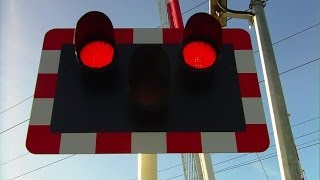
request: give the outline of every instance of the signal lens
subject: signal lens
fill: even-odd
[[[197,69],[202,69],[207,68],[211,66],[215,63],[217,57],[217,53],[213,47],[207,43],[200,41],[194,41],[185,45],[183,49],[183,53],[184,61],[190,66]]]
[[[88,67],[91,68],[97,68],[95,69],[102,68],[108,66],[112,62],[114,54],[114,50],[113,46],[108,43],[104,41],[94,41],[89,43],[83,47],[80,53],[80,58],[83,64]]]

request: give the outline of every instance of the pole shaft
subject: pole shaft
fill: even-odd
[[[157,180],[157,154],[138,154],[138,180]]]
[[[215,178],[213,168],[212,160],[210,154],[211,153],[198,153],[198,154],[200,161],[203,173],[204,180],[215,180]]]
[[[264,78],[265,80],[266,89],[272,124],[277,152],[281,176],[281,180],[296,180],[301,179],[300,175],[299,162],[297,158],[293,136],[286,107],[282,89],[274,53],[271,40],[265,15],[264,10],[264,0],[251,0],[252,9],[255,14],[254,21],[259,49]]]
[[[167,8],[167,12],[170,25],[170,28],[183,28],[183,21],[181,12],[180,7],[179,0],[166,0]]]

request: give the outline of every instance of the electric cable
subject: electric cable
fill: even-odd
[[[292,68],[283,72],[279,73],[279,75],[281,75],[287,73],[291,71],[302,67],[309,64],[317,61],[320,60],[320,58],[316,58],[316,59],[309,61],[305,63]],[[30,119],[28,119],[15,125],[1,132],[0,131],[0,135],[5,132],[18,126],[24,123]],[[261,83],[265,81],[263,80],[262,80],[257,83]],[[17,104],[21,104],[24,101],[26,100],[26,99],[24,100]],[[4,111],[10,110],[8,109]],[[317,117],[314,119],[318,118],[320,117]],[[31,95],[29,98],[32,97]]]
[[[77,155],[78,154],[73,154],[66,157],[53,162],[40,167],[27,172],[14,177],[9,180],[11,180],[16,179],[31,173],[44,168],[52,165]],[[311,141],[310,141],[303,143],[302,143],[296,146],[298,147],[305,144],[315,141],[317,141],[320,139],[316,139]],[[269,158],[264,158],[264,157],[277,153],[272,153],[261,157],[262,159],[260,160],[264,160]],[[215,172],[216,173],[220,173],[220,171],[222,172],[227,171],[223,169]],[[254,163],[259,161],[253,161],[255,162],[250,162],[249,164]],[[183,176],[183,174],[181,175],[175,176],[178,177]],[[23,155],[20,156],[22,157],[26,155],[27,153]],[[312,145],[316,145],[320,143],[316,143]],[[304,148],[299,148],[296,150],[302,149]],[[8,161],[4,163],[1,164],[9,163],[8,162]],[[273,156],[271,157],[276,157],[277,155]],[[232,169],[234,169],[234,166],[232,166]],[[239,167],[244,166],[244,165],[239,166]],[[237,165],[236,169],[238,167],[238,166]],[[246,163],[247,163],[248,162],[243,162]],[[305,146],[308,147],[310,146]],[[16,159],[19,157],[15,158]],[[14,160],[9,160],[12,161]],[[173,179],[175,178],[170,178]],[[302,137],[301,135],[300,137]],[[168,169],[167,167],[166,169]]]
[[[314,118],[312,118],[308,120],[303,121],[299,123],[295,124],[290,127],[293,127],[298,126],[305,123],[313,121],[319,118],[320,118],[320,116]]]
[[[23,157],[31,153],[28,152],[26,153],[25,153],[17,157],[12,159],[0,164],[0,166],[2,166],[11,162],[15,160]]]
[[[317,24],[310,26],[309,27],[298,32],[284,38],[272,44],[273,45],[277,44],[293,37],[306,31],[316,27],[319,25],[320,25],[320,23],[317,23]],[[11,109],[27,100],[34,96],[34,95],[31,96],[21,101],[9,108],[1,112],[0,111],[0,115],[5,112]],[[209,1],[207,0],[184,12],[181,14],[183,15],[188,12],[206,3],[207,2]],[[320,59],[318,58],[314,60],[313,60],[301,65],[294,68],[295,69],[296,69],[303,66],[316,61]],[[282,74],[287,73],[285,72],[281,72],[283,73],[279,73]],[[290,69],[286,71],[288,71],[288,72],[292,70]],[[161,25],[159,26],[158,27],[158,28],[162,26]],[[255,51],[255,53],[257,52],[259,51]],[[260,81],[262,82],[265,80]],[[266,2],[269,0],[265,1]]]
[[[309,135],[314,134],[320,131],[320,130],[316,130],[318,131],[315,131],[305,134],[299,136],[294,138],[294,139],[298,139]]]
[[[223,10],[227,12],[229,12],[239,14],[245,14],[249,15],[254,16],[255,14],[251,12],[248,12],[248,10],[244,11],[233,10],[223,6],[220,2],[220,0],[217,0],[217,5]]]
[[[239,156],[225,160],[214,164],[212,165],[216,165],[215,166],[229,161],[240,158],[241,157],[243,157],[251,154],[253,153],[245,153],[247,154],[243,154]],[[294,138],[294,139],[298,139],[309,135],[314,134],[320,131],[320,130],[316,130],[318,131],[315,131],[305,134],[299,136]],[[274,144],[272,145],[270,145],[269,148],[273,147],[276,145]],[[211,154],[213,154],[212,152]]]
[[[247,154],[243,154],[236,157],[230,158],[226,160],[213,164],[214,166],[225,163],[226,162],[234,160],[251,154],[253,153],[245,153]],[[21,155],[6,162],[0,164],[0,166],[2,166],[11,162],[15,160],[19,159],[28,154],[31,154],[28,152],[26,153]],[[307,122],[313,121],[314,120],[318,118],[320,118],[320,116],[314,118],[306,120],[291,126],[292,127],[298,126]],[[158,171],[158,172],[162,172],[168,170],[182,165],[182,163],[175,165]],[[319,132],[319,130],[317,131],[312,132],[296,137],[295,139],[301,138],[306,136],[309,135],[313,134],[317,132]],[[269,148],[274,146],[276,145],[270,145]],[[269,135],[272,134],[271,132]],[[7,131],[6,129],[5,131]],[[2,132],[4,132],[3,130]]]
[[[66,157],[53,162],[40,167],[35,169],[19,175],[12,178],[9,179],[11,180],[16,179],[31,173],[44,168],[52,165],[67,159],[72,157],[76,155],[77,154],[72,154],[74,155],[70,155]]]
[[[245,153],[247,154],[243,154],[239,156],[232,158],[219,162],[213,164],[213,166],[214,166],[225,163],[226,162],[234,160],[238,158],[242,157],[253,154],[251,153]],[[172,166],[169,167],[158,171],[156,172],[162,172],[173,168],[178,167],[182,165],[182,163]],[[294,139],[298,139],[302,137],[310,135],[320,131],[320,130],[319,130],[305,134],[299,136],[294,138]],[[320,139],[316,139],[305,143],[298,144],[300,145],[297,146],[303,145],[307,143],[309,143]],[[274,145],[270,145],[269,148],[275,146],[275,143]],[[264,157],[266,156],[261,156]],[[192,161],[187,161],[190,162]]]
[[[27,98],[23,100],[12,106],[1,112],[0,111],[0,115],[4,113],[17,106],[28,100],[34,96],[33,94],[32,96],[30,96]]]
[[[183,15],[199,7],[208,2],[208,0],[207,0],[203,2],[185,11],[180,15]],[[157,27],[155,28],[160,28],[161,26],[166,24],[170,22],[166,21],[165,23],[160,25]]]
[[[269,180],[269,178],[267,174],[263,164],[258,154],[259,153],[255,153],[263,170],[267,180]]]
[[[26,99],[25,99],[17,104],[16,104],[9,108],[1,112],[0,113],[1,114],[11,109],[29,99],[32,97],[33,97],[33,95],[31,96]],[[316,59],[307,63],[304,64],[296,67],[290,70],[288,70],[284,72],[279,74],[280,75],[293,70],[303,66],[312,62],[319,60],[320,58],[319,58],[317,59]],[[1,132],[0,134],[1,134],[21,124],[27,121],[28,119],[12,127],[11,128]],[[277,42],[274,43],[276,44],[282,42],[281,40]],[[207,2],[206,0],[205,2],[199,5],[198,6],[198,7]],[[294,36],[298,34],[296,34],[290,37],[290,38]],[[1,165],[8,163],[6,162],[2,164]],[[318,26],[320,23],[319,23],[315,26]],[[187,11],[189,11],[193,10],[191,9],[189,10]],[[185,12],[182,14],[186,13],[188,12]],[[27,154],[29,153],[24,154],[26,155]],[[289,38],[285,38],[288,39],[289,39]],[[20,155],[23,156],[24,156],[24,155]]]
[[[31,119],[27,119],[11,127],[0,132],[0,135],[18,126],[30,120]]]
[[[216,174],[219,173],[227,171],[241,167],[251,164],[258,162],[258,160],[250,160],[252,161],[247,161],[243,163],[235,164],[237,165],[232,166],[219,170],[215,172]],[[263,160],[269,159],[275,157],[277,157],[277,154],[275,153],[271,153],[273,154],[268,154],[269,157],[265,156],[262,157],[265,157],[260,159]],[[299,150],[303,149],[317,145],[319,145],[320,143],[315,143],[313,144],[296,149]]]
[[[283,72],[279,73],[279,76],[289,72],[293,70],[297,69],[309,64],[317,61],[320,60],[320,57],[309,61],[305,63],[294,67],[287,70]],[[264,79],[260,81],[257,83],[261,83],[265,81]]]
[[[226,162],[234,160],[242,157],[247,156],[253,153],[247,153],[245,154],[240,155],[236,157],[235,157],[222,161],[221,161],[217,163],[212,164],[214,165],[214,166],[225,163]],[[212,152],[211,154],[213,154]]]
[[[298,126],[302,124],[306,124],[305,123],[313,121],[319,118],[320,118],[320,116],[316,117],[303,121],[293,125],[291,125],[291,128]],[[275,134],[272,132],[270,133],[268,134],[270,135]]]
[[[280,73],[279,75],[281,75],[296,69],[306,65],[317,61],[320,60],[320,58],[315,58],[317,59],[312,60],[300,65],[285,71]]]
[[[300,31],[288,36],[277,41],[271,44],[273,45],[273,46],[278,44],[293,37],[305,32],[314,28],[320,25],[320,22],[317,23],[313,25],[309,26],[306,28]],[[260,52],[258,51],[260,50],[256,50],[256,51],[253,52],[255,53]]]
[[[260,160],[254,160],[256,161],[251,160],[249,161],[248,161],[231,166],[228,167],[217,171],[215,171],[215,175],[216,174],[227,171],[241,167],[258,162]],[[261,157],[261,161],[275,157],[277,157],[277,154],[276,153],[272,153]],[[316,145],[319,145],[320,143],[316,143],[306,146],[298,148],[296,149],[299,150],[305,149]],[[185,174],[181,174],[167,179],[166,180],[176,179],[175,178],[183,176]],[[312,141],[308,142],[309,143]],[[318,138],[317,140],[319,140]],[[299,144],[298,146],[300,146]]]

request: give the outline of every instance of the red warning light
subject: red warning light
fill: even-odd
[[[183,44],[182,53],[184,60],[185,64],[193,68],[198,69],[201,71],[208,68],[214,66],[219,56],[222,42],[222,29],[220,23],[215,18],[210,15],[206,13],[197,13],[190,17],[186,24],[184,31],[183,38]]]
[[[184,46],[183,50],[183,54],[184,60],[188,65],[194,68],[201,69],[210,67],[216,62],[217,54],[215,50],[212,46],[207,43],[199,41],[192,41]]]
[[[114,48],[110,44],[103,41],[94,41],[85,45],[82,49],[80,53],[80,58],[83,64],[91,68],[101,68],[107,66],[112,62],[114,54]]]
[[[89,69],[99,70],[103,70],[111,65],[115,59],[115,50],[116,46],[114,36],[114,31],[112,23],[108,16],[100,12],[96,11],[91,11],[82,16],[77,23],[74,39],[74,43],[77,57],[80,64]]]

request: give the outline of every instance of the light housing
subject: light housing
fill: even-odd
[[[108,16],[103,13],[96,11],[91,11],[82,16],[77,23],[74,38],[74,42],[77,58],[80,64],[87,69],[94,70],[101,70],[105,69],[109,67],[113,64],[115,57],[115,46],[114,31],[112,23]]]
[[[210,15],[206,13],[197,13],[190,17],[186,25],[183,35],[183,41],[182,54],[184,62],[188,67],[197,71],[202,70],[211,69],[215,64],[219,56],[222,42],[222,29],[220,23],[215,18]]]

